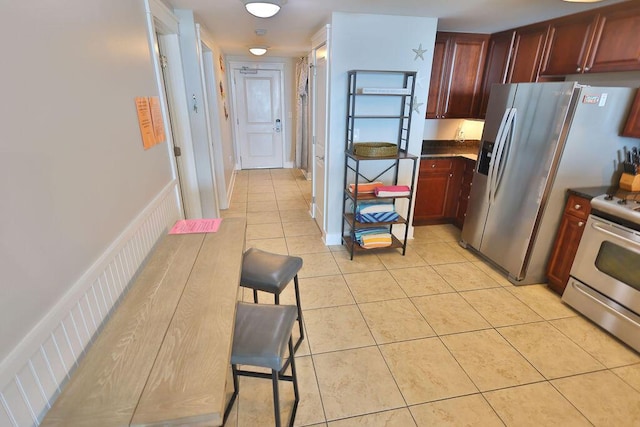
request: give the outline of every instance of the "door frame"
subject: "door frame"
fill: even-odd
[[[221,136],[219,130],[220,124],[218,120],[220,114],[216,98],[217,91],[216,84],[216,77],[211,67],[214,58],[213,51],[217,50],[209,40],[211,39],[201,25],[196,22],[196,37],[198,45],[199,62],[201,78],[201,82],[203,90],[203,104],[205,115],[205,120],[209,142],[209,155],[212,173],[213,185],[216,190],[214,195],[219,217],[219,209],[228,209],[229,203],[225,186],[224,169],[220,155],[222,151],[221,146]],[[213,82],[213,87],[207,82],[209,81]],[[214,132],[214,126],[217,126],[217,132]]]
[[[327,216],[326,189],[327,189],[328,151],[329,120],[330,106],[329,98],[330,88],[330,25],[328,24],[312,37],[312,44],[311,61],[312,65],[311,80],[312,99],[311,106],[311,117],[312,163],[312,200],[310,208],[311,216],[316,219],[317,200],[316,185],[321,182],[324,193],[324,199],[322,217],[322,224],[317,224],[321,230],[326,244]],[[326,50],[326,73],[325,77],[326,87],[326,93],[322,94],[325,98],[325,141],[323,141],[324,153],[317,153],[317,142],[316,103],[318,96],[316,84],[316,76],[317,54],[320,49]],[[319,177],[317,172],[316,159],[320,155],[324,157],[324,176]]]
[[[282,142],[282,162],[283,168],[287,168],[290,162],[286,162],[287,156],[286,147],[287,147],[289,116],[285,107],[285,62],[262,62],[240,61],[229,61],[229,75],[231,90],[231,116],[233,119],[233,137],[237,171],[242,169],[240,157],[239,125],[237,101],[238,91],[234,75],[236,70],[240,70],[244,67],[251,69],[264,70],[272,70],[279,71],[280,75],[280,103],[282,127],[281,126]]]
[[[178,180],[176,188],[176,196],[181,216],[187,218],[202,218],[202,211],[195,166],[195,159],[191,142],[192,140],[188,112],[186,108],[187,100],[179,41],[179,20],[166,5],[159,0],[145,0],[147,15],[147,29],[150,42],[150,52],[162,109],[162,115],[165,127],[168,155],[173,179]],[[165,81],[163,74],[157,49],[161,42],[167,61],[169,79]],[[182,154],[179,160],[175,156],[174,147],[180,147]],[[182,176],[178,174],[177,161],[181,162],[181,168]],[[169,93],[165,95],[165,88]],[[162,37],[160,42],[158,35]]]

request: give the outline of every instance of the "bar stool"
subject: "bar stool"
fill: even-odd
[[[234,391],[224,412],[223,425],[226,421],[239,391],[238,376],[245,376],[261,378],[271,378],[272,382],[273,392],[275,423],[276,427],[280,427],[281,423],[278,384],[279,380],[292,381],[294,390],[294,402],[289,420],[288,426],[293,426],[296,412],[299,401],[299,394],[294,356],[294,351],[292,335],[292,328],[297,316],[296,307],[291,305],[279,305],[249,304],[238,301],[235,321],[231,360],[234,387]],[[271,373],[259,372],[238,369],[237,365],[246,365],[271,369]],[[287,361],[291,364],[291,375],[285,375],[281,374]],[[287,346],[289,355],[285,360],[285,355]]]
[[[294,348],[296,352],[304,338],[304,332],[298,280],[298,271],[302,268],[303,262],[302,258],[298,257],[271,253],[254,248],[250,248],[244,253],[241,274],[240,285],[247,288],[253,289],[254,302],[258,304],[258,291],[274,294],[274,303],[278,306],[280,293],[285,289],[289,282],[293,279],[298,317],[300,336],[296,342]]]

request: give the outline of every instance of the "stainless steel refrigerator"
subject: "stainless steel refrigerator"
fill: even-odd
[[[630,107],[634,91],[630,88],[596,87],[583,87],[574,82],[528,83],[497,85],[492,87],[466,216],[461,236],[461,245],[472,248],[502,270],[515,285],[546,282],[545,271],[547,262],[564,207],[567,189],[605,185],[617,185],[625,145],[635,141],[618,136]]]

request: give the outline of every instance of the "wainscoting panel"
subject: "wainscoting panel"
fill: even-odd
[[[35,426],[39,424],[82,357],[124,296],[140,270],[147,256],[158,241],[181,216],[177,195],[177,181],[172,181],[157,196],[70,290],[67,294],[43,319],[5,360],[0,367],[0,427],[12,427]]]

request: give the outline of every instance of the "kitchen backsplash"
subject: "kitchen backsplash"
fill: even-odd
[[[460,119],[430,119],[425,121],[423,136],[423,140],[480,140],[483,131],[484,121],[480,120]]]

